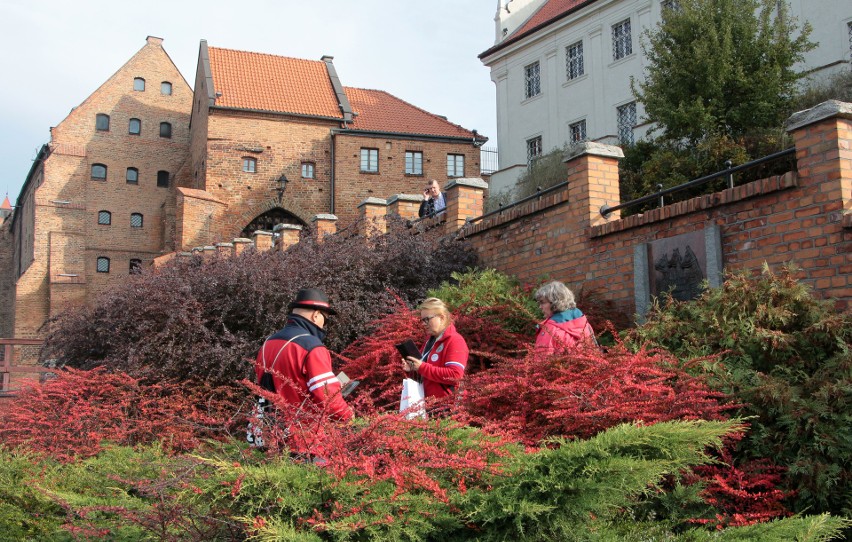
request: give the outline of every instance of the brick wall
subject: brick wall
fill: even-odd
[[[723,264],[727,269],[759,269],[765,261],[774,267],[792,260],[802,269],[800,277],[826,297],[836,298],[839,309],[849,308],[852,303],[852,152],[852,105],[832,102],[791,118],[788,127],[795,140],[798,171],[754,182],[629,217],[604,219],[599,212],[601,203],[618,204],[612,189],[617,183],[617,149],[604,152],[588,143],[567,160],[569,184],[564,188],[465,227],[462,231],[474,244],[485,264],[530,282],[545,276],[563,281],[576,288],[597,289],[629,313],[635,311],[634,272],[634,246],[716,225],[720,228]]]
[[[464,177],[478,177],[480,169],[480,150],[469,142],[456,142],[421,140],[361,135],[350,132],[336,135],[335,150],[336,201],[335,214],[339,217],[342,227],[349,224],[357,218],[357,206],[368,197],[384,198],[393,194],[422,194],[428,180],[436,179],[442,187],[448,182],[447,169],[447,154],[464,154]],[[418,151],[423,153],[423,175],[406,175],[405,170],[405,151]],[[361,173],[361,148],[378,149],[378,173]]]
[[[11,229],[11,217],[4,220],[0,218],[0,337],[10,337],[13,333],[14,311],[15,302],[13,268],[14,240]]]

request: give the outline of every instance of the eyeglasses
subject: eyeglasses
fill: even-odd
[[[429,321],[433,318],[438,316],[440,315],[437,314],[433,315],[419,318],[424,325],[428,325]]]

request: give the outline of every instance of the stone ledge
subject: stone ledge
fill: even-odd
[[[316,222],[320,220],[335,221],[339,220],[337,216],[333,214],[322,213],[320,214],[314,215],[311,219],[312,222]]]
[[[463,186],[475,188],[488,189],[488,183],[479,178],[453,178],[445,185],[444,190],[448,190],[453,187],[458,186]]]
[[[617,158],[624,158],[623,150],[619,146],[608,145],[591,141],[584,141],[572,145],[567,149],[563,155],[563,162],[567,162],[585,155],[590,155]]]
[[[390,197],[386,200],[387,204],[390,205],[398,201],[405,202],[415,202],[420,203],[424,199],[422,195],[404,194],[397,194]]]
[[[384,199],[372,197],[368,197],[356,206],[359,208],[363,207],[367,205],[374,205],[387,206],[388,202]]]
[[[827,119],[836,118],[852,119],[852,104],[836,100],[828,100],[809,109],[797,112],[790,116],[786,121],[784,126],[787,132],[791,132]]]

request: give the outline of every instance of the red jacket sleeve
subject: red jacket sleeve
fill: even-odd
[[[314,403],[318,405],[326,407],[332,416],[345,421],[351,419],[353,414],[340,392],[341,386],[339,381],[333,372],[330,355],[326,347],[316,347],[311,350],[305,363],[306,367],[306,375],[308,390]]]
[[[422,363],[418,368],[418,372],[426,379],[446,385],[453,385],[458,383],[463,377],[469,355],[469,350],[464,340],[460,335],[449,340],[444,343],[444,350],[440,353],[441,357],[441,363],[435,364]]]

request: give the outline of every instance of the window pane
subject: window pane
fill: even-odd
[[[129,133],[135,135],[139,135],[141,131],[141,120],[133,118],[129,122]]]
[[[161,170],[157,174],[157,187],[169,187],[169,172]]]
[[[138,169],[134,168],[127,168],[126,175],[126,182],[129,184],[138,184]]]
[[[107,167],[102,164],[93,164],[91,167],[91,178],[98,180],[106,180],[107,172]]]
[[[618,135],[621,143],[624,144],[630,144],[634,143],[634,136],[633,129],[636,124],[636,105],[635,101],[617,108]]]
[[[160,125],[160,137],[171,138],[172,134],[172,125],[167,122],[161,122]]]
[[[110,119],[109,115],[103,114],[96,114],[96,130],[101,131],[109,131]]]
[[[135,78],[133,87],[135,91],[144,91],[145,89],[145,80],[142,78]]]
[[[578,42],[572,45],[571,45],[566,48],[566,75],[568,80],[574,79],[583,75],[584,73],[583,50],[583,42]]]
[[[407,151],[405,155],[405,174],[421,175],[423,174],[422,165],[423,153],[418,151]]]
[[[583,120],[576,123],[570,124],[570,139],[571,143],[577,143],[586,140],[586,122],[587,121]]]
[[[141,228],[143,225],[143,215],[138,213],[132,213],[130,219],[130,226],[136,228]]]
[[[535,97],[541,93],[540,80],[540,66],[538,62],[532,64],[525,67],[525,98]]]
[[[168,82],[165,81],[161,83],[161,94],[166,95],[171,95],[172,93],[172,83]]]
[[[464,155],[448,154],[447,157],[447,173],[448,177],[463,177],[464,173]]]
[[[612,38],[613,60],[618,60],[632,54],[632,45],[630,19],[628,19],[612,26]]]
[[[315,175],[315,166],[313,163],[305,162],[302,165],[302,172],[301,177],[306,178],[313,179]]]
[[[243,169],[242,167],[243,172],[254,173],[256,172],[256,159],[252,158],[244,158],[243,161]]]
[[[103,257],[97,257],[97,273],[108,273],[110,269],[110,262],[109,258]]]
[[[528,165],[532,163],[537,157],[541,156],[542,152],[542,140],[541,136],[540,136],[527,140],[527,161]]]
[[[108,211],[102,211],[104,210],[98,212],[98,225],[111,225],[111,213]]]
[[[378,172],[378,149],[361,149],[361,163],[360,170],[366,172]]]

